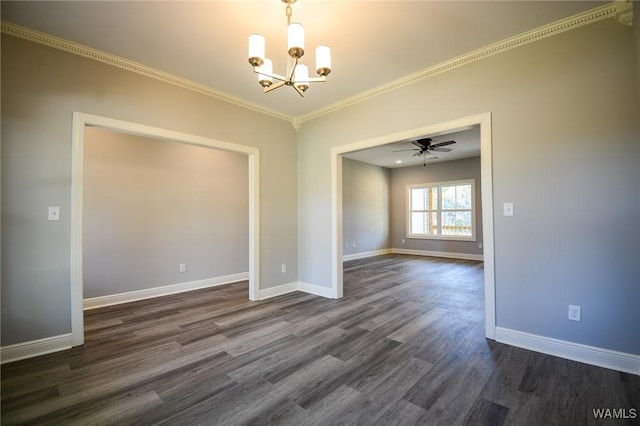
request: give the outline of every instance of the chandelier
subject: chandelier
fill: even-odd
[[[317,46],[316,51],[316,71],[319,77],[309,77],[308,67],[299,62],[304,54],[304,26],[298,22],[291,23],[292,10],[291,5],[297,0],[280,0],[286,4],[286,13],[288,29],[288,54],[286,75],[273,74],[273,62],[265,57],[265,38],[259,34],[250,34],[249,39],[249,62],[258,76],[258,81],[266,93],[286,85],[294,88],[302,98],[312,82],[325,82],[327,76],[331,71],[331,63],[330,48],[325,45]],[[274,84],[274,79],[279,81]]]

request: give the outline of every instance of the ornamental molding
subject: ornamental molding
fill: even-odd
[[[158,80],[233,104],[245,108],[252,110],[286,121],[292,121],[294,117],[262,106],[228,94],[205,85],[162,71],[155,68],[126,59],[112,54],[48,34],[15,24],[3,21],[1,25],[2,33],[20,38],[101,62],[145,76],[153,79]]]
[[[631,1],[615,1],[615,2],[563,19],[484,47],[401,78],[397,79],[312,112],[295,118],[299,124],[339,110],[385,93],[428,78],[433,76],[488,57],[583,26],[609,18],[615,18],[621,22],[630,25],[633,14],[633,7]]]
[[[290,122],[297,132],[305,122],[367,100],[382,94],[428,78],[433,76],[506,51],[605,19],[614,18],[626,25],[631,25],[633,16],[633,6],[631,1],[616,1],[611,3],[589,10],[484,47],[401,78],[389,82],[301,116],[291,116],[280,112],[228,94],[210,87],[121,57],[15,24],[3,21],[0,28],[3,33],[88,58],[177,86],[279,119]]]

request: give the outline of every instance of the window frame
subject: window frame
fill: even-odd
[[[444,240],[463,241],[476,241],[476,217],[477,213],[476,204],[476,190],[475,179],[466,179],[462,180],[439,182],[425,183],[406,185],[406,239],[413,239]],[[449,235],[442,235],[442,213],[448,211],[470,211],[467,209],[442,209],[442,187],[457,186],[460,185],[471,185],[471,236]],[[439,233],[434,235],[424,234],[413,234],[411,231],[411,216],[414,211],[427,212],[436,212],[437,216],[437,229]],[[412,210],[412,200],[411,191],[414,189],[425,189],[428,188],[438,188],[437,209],[429,210]]]

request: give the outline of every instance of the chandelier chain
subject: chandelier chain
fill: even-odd
[[[286,10],[287,22],[288,26],[291,22],[292,11],[291,7],[289,3],[287,3]]]

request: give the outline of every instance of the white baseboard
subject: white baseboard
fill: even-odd
[[[200,280],[147,289],[98,297],[84,299],[84,310],[93,309],[113,305],[163,296],[194,290],[232,283],[249,279],[248,272]]]
[[[403,254],[435,257],[450,258],[466,260],[472,260],[483,261],[485,257],[481,254],[469,254],[465,253],[445,252],[432,251],[420,250],[408,249],[396,248],[392,248],[390,253],[397,254]]]
[[[293,282],[274,287],[260,290],[259,295],[259,300],[263,300],[274,297],[298,291],[316,295],[328,298],[336,298],[332,288],[301,282]]]
[[[566,341],[532,334],[504,328],[500,327],[496,327],[496,341],[507,344],[547,354],[588,364],[633,374],[640,375],[640,356],[576,343]]]
[[[392,249],[381,249],[379,250],[371,251],[351,254],[343,256],[343,261],[353,260],[358,259],[370,257],[383,255],[390,254],[392,253]]]
[[[65,350],[71,348],[71,333],[20,343],[11,345],[0,348],[0,363],[4,364],[24,359],[30,358],[55,352]]]
[[[321,286],[302,282],[298,282],[298,290],[304,292],[320,296],[327,298],[337,299],[337,298],[333,289],[334,288]]]
[[[282,295],[297,291],[298,289],[298,282],[289,283],[273,287],[259,290],[259,296],[258,300],[263,300]]]

